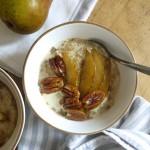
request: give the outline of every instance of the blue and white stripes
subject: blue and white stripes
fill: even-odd
[[[19,144],[18,147],[19,150],[42,150],[57,149],[59,144],[63,139],[64,142],[64,138],[67,136],[64,134],[58,132],[60,131],[55,130],[49,126],[39,119],[38,119],[36,115],[34,115],[27,104],[28,103],[25,103],[26,111],[26,117],[25,126],[24,130],[23,135]]]
[[[141,97],[136,97],[132,105],[124,117],[116,123],[113,127],[106,130],[100,133],[93,135],[71,135],[63,133],[52,128],[40,120],[32,113],[27,105],[26,106],[26,122],[24,132],[18,147],[19,150],[64,150],[69,149],[74,150],[72,149],[81,150],[125,150],[123,149],[131,150],[149,150],[150,148],[150,103],[146,101]]]

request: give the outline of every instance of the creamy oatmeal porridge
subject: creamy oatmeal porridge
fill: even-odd
[[[105,52],[101,47],[96,44],[84,40],[78,39],[69,39],[62,42],[52,48],[49,53],[45,57],[42,62],[39,74],[39,83],[40,89],[43,99],[46,103],[50,109],[52,109],[56,112],[68,118],[74,120],[82,120],[95,117],[112,106],[119,86],[120,78],[119,71],[117,67],[116,63],[108,58]],[[57,99],[53,100],[54,95],[57,95]]]
[[[17,120],[17,109],[15,101],[13,96],[11,92],[5,84],[3,84],[0,80],[0,147],[9,139],[13,132],[15,128]]]

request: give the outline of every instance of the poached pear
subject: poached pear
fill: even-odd
[[[0,17],[3,22],[12,30],[19,33],[25,34],[29,34],[35,32],[41,28],[45,22],[47,18],[51,4],[52,0],[0,0]]]
[[[65,81],[67,84],[70,84],[74,86],[78,86],[78,79],[79,81],[78,77],[78,73],[76,69],[75,65],[72,61],[67,54],[68,53],[63,52],[62,55],[66,68],[66,72]]]
[[[86,49],[85,57],[84,59],[81,67],[82,67],[80,76],[80,80],[79,89],[81,96],[80,95],[81,99],[86,95],[88,94],[94,80],[95,70],[95,66],[93,58],[91,53],[87,50]]]

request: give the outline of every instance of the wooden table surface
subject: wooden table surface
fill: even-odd
[[[150,13],[150,0],[98,0],[98,2],[92,13],[88,19],[89,22],[95,23],[105,27],[116,33],[118,35],[123,39],[129,48],[132,52],[135,58],[137,63],[145,65],[150,66]],[[136,93],[136,95],[139,95],[150,101],[150,77],[141,73],[138,73],[138,85]],[[12,75],[15,80],[19,85],[20,89],[21,87],[21,80],[16,77]]]
[[[150,66],[150,0],[98,0],[98,2],[88,20],[90,22],[98,24],[107,28],[114,32],[122,38],[125,42],[133,54],[137,63],[148,66]],[[138,73],[138,86],[137,88],[136,95],[139,95],[150,101],[150,76],[140,73]]]

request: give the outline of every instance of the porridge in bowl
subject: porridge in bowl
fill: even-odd
[[[92,118],[97,116],[104,111],[108,109],[112,106],[114,102],[115,96],[119,87],[120,77],[118,68],[116,63],[108,58],[103,48],[96,44],[85,40],[79,39],[68,39],[60,43],[52,48],[42,61],[39,74],[39,89],[42,95],[44,101],[45,101],[49,108],[53,110],[57,113],[69,119],[79,121]],[[57,95],[57,99],[53,99],[53,95]]]
[[[18,113],[17,112],[17,108],[14,97],[9,89],[5,84],[0,81],[0,147],[7,142],[10,137],[12,134],[16,126]]]

